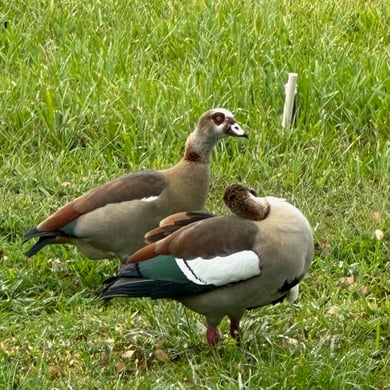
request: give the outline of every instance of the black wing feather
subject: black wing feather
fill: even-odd
[[[142,277],[142,276],[139,270],[139,264],[135,264],[130,264],[116,276],[110,278],[105,281],[105,286],[101,296],[103,300],[109,300],[115,297],[149,297],[153,299],[168,298],[176,298],[182,296],[194,295],[213,290],[217,287],[213,285],[199,285],[190,281],[186,282],[176,282],[160,280],[156,280]]]
[[[30,257],[34,255],[44,247],[44,246],[55,243],[58,236],[66,237],[67,235],[63,232],[58,230],[52,231],[39,231],[34,227],[24,234],[22,244],[33,238],[39,237],[39,240],[27,251],[25,253],[26,256]]]

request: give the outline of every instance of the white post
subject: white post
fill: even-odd
[[[283,129],[289,129],[291,125],[292,120],[294,103],[295,97],[297,90],[297,81],[298,73],[288,73],[288,81],[285,87],[285,101],[283,113],[282,124]]]

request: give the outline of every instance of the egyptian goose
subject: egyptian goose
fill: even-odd
[[[146,235],[147,240],[152,242],[129,257],[127,266],[115,277],[108,280],[102,294],[103,299],[108,300],[115,297],[133,297],[172,298],[180,302],[192,310],[206,316],[207,324],[206,338],[209,344],[214,345],[221,339],[217,327],[224,316],[230,317],[230,335],[239,342],[239,324],[245,310],[279,302],[286,298],[290,302],[294,302],[298,296],[298,285],[308,270],[313,258],[313,239],[311,227],[307,220],[299,210],[283,199],[272,197],[258,198],[254,191],[242,185],[234,184],[227,188],[224,195],[224,201],[234,214],[227,216],[215,216],[198,213],[181,213],[165,218],[160,226]],[[191,223],[192,218],[196,221]]]
[[[201,116],[195,129],[189,136],[185,145],[184,155],[180,162],[171,168],[163,170],[145,170],[125,175],[95,188],[67,204],[25,234],[23,242],[39,236],[39,241],[26,252],[26,256],[33,256],[47,244],[73,244],[86,256],[91,259],[118,258],[123,262],[129,255],[145,245],[144,234],[157,225],[162,218],[179,211],[203,210],[209,189],[210,171],[209,162],[213,147],[221,139],[229,136],[238,137],[249,137],[236,121],[232,113],[225,109],[217,108],[208,111]]]

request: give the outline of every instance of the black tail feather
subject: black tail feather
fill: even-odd
[[[116,276],[111,277],[104,282],[105,286],[102,292],[101,297],[104,301],[108,301],[116,297],[148,297],[153,299],[170,298],[176,298],[184,296],[193,295],[204,293],[215,289],[217,286],[209,285],[199,285],[189,281],[187,283],[162,280],[155,280],[141,277],[138,271],[138,264],[131,264],[131,266],[127,267]]]
[[[33,238],[39,236],[41,232],[38,231],[36,227],[33,227],[33,228],[29,230],[24,234],[22,243],[24,244],[24,243]]]
[[[55,240],[56,236],[52,237],[40,237],[37,243],[36,243],[27,251],[25,253],[26,256],[31,257],[35,255],[38,252],[44,247],[47,245],[52,244]]]
[[[152,292],[155,287],[155,281],[148,279],[136,279],[120,278],[112,283],[105,287],[101,295],[102,299],[106,301],[116,297],[152,297]]]
[[[67,236],[62,232],[57,230],[53,231],[40,231],[35,227],[25,233],[22,243],[25,243],[31,239],[39,237],[39,240],[27,251],[25,253],[26,256],[30,257],[34,255],[44,247],[50,244],[55,243],[57,236]]]

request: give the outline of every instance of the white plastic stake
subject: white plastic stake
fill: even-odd
[[[285,101],[283,113],[282,124],[283,129],[289,129],[291,125],[292,120],[294,103],[295,97],[297,90],[297,81],[298,73],[288,73],[288,81],[285,87]]]

